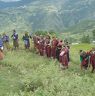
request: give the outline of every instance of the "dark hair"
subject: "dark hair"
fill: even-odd
[[[80,52],[84,51],[82,50],[78,51]]]

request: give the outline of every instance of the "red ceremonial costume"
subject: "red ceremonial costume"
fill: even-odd
[[[51,57],[51,50],[50,39],[46,39],[46,44],[45,48],[46,54],[48,58]]]
[[[68,59],[67,55],[68,51],[68,47],[67,49],[66,47],[62,49],[60,53],[59,60],[61,64],[62,67],[67,68],[68,68]]]
[[[39,42],[39,52],[42,57],[44,54],[44,39],[42,37]]]
[[[95,69],[95,51],[92,51],[91,53],[90,62],[92,66],[92,73]]]
[[[51,53],[54,60],[56,57],[56,50],[58,42],[59,41],[55,38],[54,37],[51,43],[52,45]]]

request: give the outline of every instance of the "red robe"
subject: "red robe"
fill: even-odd
[[[51,46],[50,45],[46,45],[46,54],[49,59],[51,56]]]
[[[92,73],[95,69],[95,53],[93,53],[92,55],[91,53],[90,62],[92,66]]]
[[[68,59],[67,54],[68,50],[69,49],[66,48],[62,49],[60,53],[59,60],[62,65],[62,66],[67,67],[68,67]],[[62,53],[63,51],[63,55]]]
[[[44,40],[40,40],[39,43],[39,52],[42,57],[44,54]]]
[[[51,49],[50,40],[48,39],[47,38],[46,43],[45,49],[46,55],[49,59],[51,56]]]
[[[56,50],[58,42],[58,40],[54,39],[52,41],[52,46],[51,53],[54,60],[56,57]]]

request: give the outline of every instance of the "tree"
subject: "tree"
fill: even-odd
[[[83,35],[82,39],[81,37],[81,42],[84,43],[90,43],[90,39],[89,35]]]
[[[95,28],[92,32],[93,38],[94,41],[95,39]]]

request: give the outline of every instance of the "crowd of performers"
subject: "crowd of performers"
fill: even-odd
[[[47,56],[47,58],[51,58],[56,59],[60,62],[60,67],[63,69],[67,69],[68,68],[68,64],[70,60],[69,55],[69,50],[70,48],[68,42],[64,42],[63,40],[59,39],[58,39],[55,37],[50,38],[50,36],[49,35],[45,36],[40,36],[36,35],[33,37],[34,45],[35,50],[36,48],[37,53],[38,53],[42,56]]]
[[[45,36],[40,35],[36,35],[30,36],[26,31],[22,38],[22,41],[23,39],[25,49],[29,49],[30,47],[30,37],[33,40],[34,44],[34,48],[37,54],[39,54],[41,56],[47,56],[45,57],[50,58],[57,59],[60,63],[60,67],[63,69],[67,69],[70,61],[70,57],[69,55],[70,51],[70,47],[68,42],[66,41],[64,41],[54,36],[52,37],[49,36],[51,35],[43,35]],[[92,72],[94,72],[95,68],[95,48],[90,49],[92,50],[86,52],[82,50],[80,50],[80,57],[81,65],[81,69],[84,69],[87,70],[91,64],[92,66]],[[0,60],[2,60],[4,58],[3,49],[5,49],[9,50],[10,48],[10,43],[9,45],[10,40],[9,36],[7,34],[3,33],[3,35],[0,35]],[[11,36],[11,38],[13,42],[13,49],[18,49],[19,47],[19,39],[18,34],[15,29],[14,31],[13,29],[13,32]]]
[[[4,33],[2,34],[4,35],[0,35],[0,50],[2,51],[4,49],[10,49],[10,45],[9,42],[10,44],[10,39],[8,35]],[[12,33],[11,38],[13,42],[13,49],[18,49],[19,47],[19,39],[18,34],[14,29],[13,31],[13,35]],[[29,49],[30,45],[30,40],[28,40],[32,37],[29,35],[28,36],[28,32],[24,32],[26,33],[23,35],[22,39],[24,43],[25,49]]]
[[[95,69],[95,50],[94,46],[91,50],[86,52],[87,51],[80,50],[80,57],[81,65],[81,69],[83,69],[87,70],[90,66],[91,64],[92,66],[92,71],[91,72],[93,73]]]
[[[1,61],[4,57],[3,50],[5,49],[10,50],[11,49],[10,42],[10,37],[5,33],[4,32],[2,36],[0,33],[0,59]],[[15,29],[14,31],[13,29],[13,32],[11,36],[12,42],[13,40],[13,45],[12,49],[16,50],[17,49],[19,48],[19,39],[18,34]],[[28,40],[32,37],[28,35],[28,32],[25,32],[25,33],[22,38],[22,39],[24,43],[25,49],[29,49],[30,45],[30,40]]]

